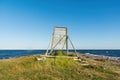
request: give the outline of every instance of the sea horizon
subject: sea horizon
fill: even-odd
[[[6,59],[19,57],[24,56],[29,56],[36,55],[45,54],[46,53],[46,49],[12,49],[14,50],[10,49],[11,50],[7,49],[9,50],[5,49],[7,50],[3,49],[5,50],[0,50],[0,59]],[[79,53],[85,54],[89,54],[101,56],[116,57],[120,57],[120,49],[77,49],[75,50]],[[69,52],[74,52],[74,50],[73,49],[69,49]]]

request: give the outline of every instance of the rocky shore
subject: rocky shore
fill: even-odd
[[[100,55],[95,55],[88,53],[87,53],[83,55],[85,56],[83,57],[90,58],[96,60],[100,60],[98,61],[102,60],[100,61],[106,61],[115,62],[120,64],[120,57],[113,57]]]

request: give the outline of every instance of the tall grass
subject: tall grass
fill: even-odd
[[[109,62],[93,61],[95,60],[85,59],[91,64],[86,66],[80,65],[83,64],[77,61],[72,60],[74,59],[64,58],[47,58],[46,60],[42,61],[37,61],[34,56],[26,56],[28,57],[23,57],[14,59],[6,60],[1,60],[0,63],[0,80],[120,80],[120,69],[119,65],[110,63]],[[115,67],[110,67],[112,65]],[[107,65],[104,65],[105,64]]]

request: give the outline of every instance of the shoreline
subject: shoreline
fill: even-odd
[[[83,54],[86,58],[90,58],[94,60],[104,60],[112,62],[116,62],[120,64],[120,57],[114,57],[101,55],[96,55],[88,53],[84,54]]]
[[[102,60],[100,61],[104,60],[112,62],[115,62],[120,64],[120,57],[114,57],[101,55],[96,55],[88,53],[79,53],[77,54],[82,54],[82,56],[86,58],[90,58],[94,60]],[[3,60],[16,59],[14,58],[26,57],[24,56],[19,56],[17,57],[12,57],[0,59],[0,61]],[[37,56],[42,54],[35,54],[33,55],[26,55],[29,56]]]

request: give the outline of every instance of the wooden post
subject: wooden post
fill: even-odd
[[[66,27],[66,46],[67,56],[68,54],[68,29]]]

